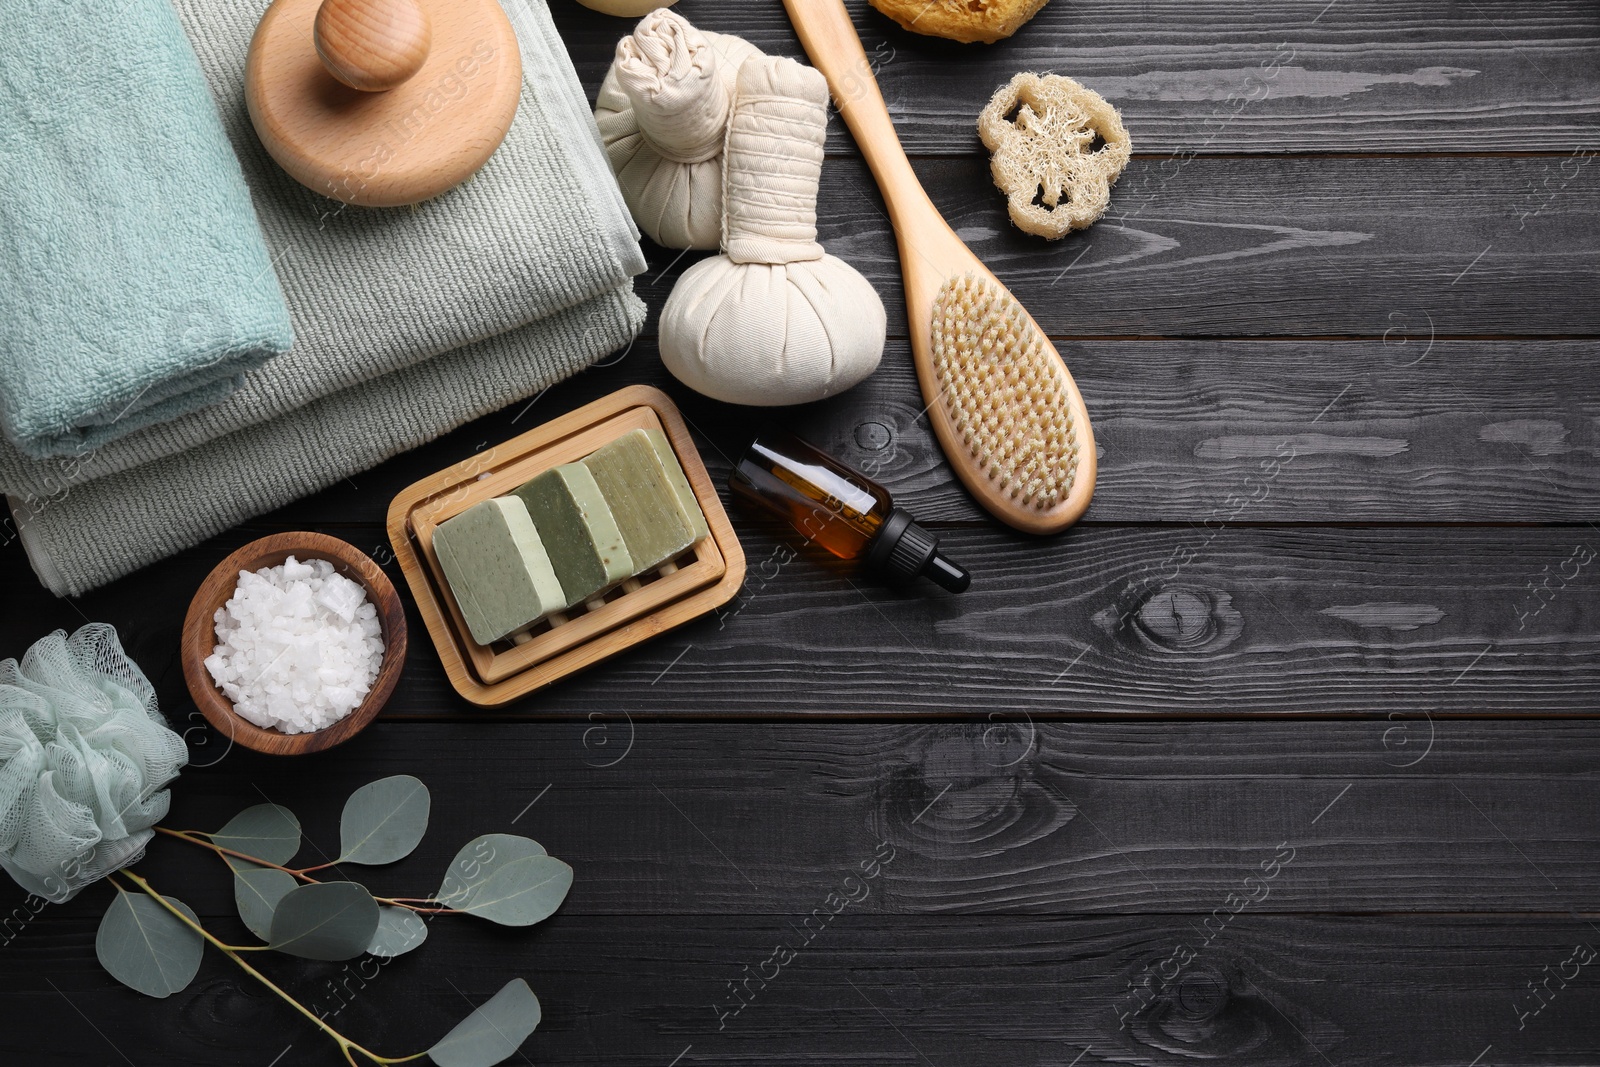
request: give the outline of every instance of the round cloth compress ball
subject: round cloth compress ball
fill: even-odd
[[[887,317],[875,289],[853,267],[826,253],[816,239],[816,205],[827,117],[828,86],[820,73],[786,58],[758,56],[742,65],[726,143],[723,254],[696,264],[676,283],[660,318],[660,347],[664,365],[681,381],[702,394],[731,403],[772,406],[804,403],[832,396],[859,383],[879,365],[884,344]]]
[[[1098,94],[1066,76],[1021,73],[1000,89],[979,115],[978,128],[982,140],[992,153],[991,172],[996,186],[1007,195],[1010,218],[1021,230],[1054,240],[1098,221],[1108,206],[1111,188],[1131,157],[1131,141],[1116,109]]]
[[[756,406],[779,406],[806,403],[832,396],[856,385],[876,368],[882,355],[886,325],[884,307],[870,284],[852,267],[829,254],[818,259],[780,264],[737,263],[722,255],[695,264],[678,282],[661,317],[661,358],[675,377],[700,394],[729,403]]]
[[[720,241],[723,192],[723,143],[740,64],[760,51],[739,37],[699,31],[677,13],[658,9],[641,20],[633,33],[619,41],[614,62],[600,88],[594,111],[609,161],[627,205],[642,233],[667,248],[716,249]]]

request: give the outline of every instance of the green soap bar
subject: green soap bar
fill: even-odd
[[[441,524],[434,533],[433,547],[474,639],[482,646],[501,639],[566,606],[568,602],[525,504],[515,496],[486,500]]]
[[[703,512],[673,449],[664,432],[654,428],[646,428],[636,432],[644,434],[654,450],[678,501],[682,513],[690,528],[695,542],[708,535],[709,531]]]
[[[620,528],[636,574],[652,570],[693,544],[696,538],[652,445],[642,431],[632,431],[600,448],[582,462],[595,479]]]
[[[535,525],[570,606],[595,596],[634,574],[634,565],[619,527],[592,473],[580,463],[570,463],[543,473],[517,489],[514,494],[523,501]]]

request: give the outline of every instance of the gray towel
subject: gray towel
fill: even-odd
[[[23,498],[51,496],[72,485],[163,458],[296,409],[319,397],[539,319],[616,288],[646,268],[636,233],[605,159],[588,103],[543,0],[503,0],[523,50],[524,86],[516,117],[504,142],[480,173],[456,190],[416,207],[373,209],[347,207],[306,189],[283,172],[263,150],[246,113],[242,84],[249,41],[269,0],[173,0],[240,160],[292,318],[297,342],[292,350],[246,377],[243,389],[224,402],[67,459],[37,461],[0,442],[0,490]]]
[[[642,324],[646,307],[624,287],[510,333],[468,346],[310,403],[294,413],[213,441],[209,445],[73,488],[29,505],[11,501],[18,532],[38,577],[57,595],[75,595],[191,546],[238,523],[330,485],[565,378],[634,338]]]
[[[234,8],[201,0],[175,0],[241,156],[297,329],[297,348],[250,378],[242,395],[212,410],[146,431],[69,461],[37,465],[15,455],[0,456],[0,476],[34,569],[51,591],[73,596],[325,486],[567,377],[637,335],[646,309],[631,293],[631,276],[645,267],[635,233],[606,164],[587,103],[543,0],[502,0],[518,32],[526,76],[519,113],[505,144],[472,182],[416,209],[346,209],[301,189],[265,158],[248,127],[240,131],[243,57],[264,0]]]

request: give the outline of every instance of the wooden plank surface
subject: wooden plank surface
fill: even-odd
[[[528,977],[546,1009],[526,1061],[689,1067],[706,1063],[1285,1065],[1594,1065],[1598,1000],[1592,963],[1567,976],[1576,946],[1600,945],[1600,831],[1592,801],[1600,759],[1600,586],[1596,586],[1600,309],[1600,10],[1588,0],[1265,0],[1252,4],[1055,0],[1013,41],[966,48],[915,36],[848,0],[918,173],[954,224],[1056,338],[1089,403],[1102,453],[1099,493],[1084,525],[1045,543],[998,529],[955,484],[931,439],[909,367],[895,249],[874,187],[841,123],[832,122],[820,209],[821,239],[875,282],[890,313],[885,367],[867,384],[829,403],[780,412],[732,410],[694,396],[665,377],[652,335],[666,293],[696,257],[649,248],[647,337],[603,367],[74,602],[40,591],[9,528],[0,528],[0,657],[89,618],[115,623],[192,749],[169,822],[211,827],[263,795],[293,805],[325,848],[349,790],[386,773],[419,773],[435,790],[434,833],[408,861],[363,874],[377,887],[426,893],[459,843],[482,831],[528,833],[577,866],[565,909],[531,932],[457,919],[414,955],[380,967],[264,961],[292,990],[393,1055],[418,1051],[514,974]],[[877,474],[978,576],[967,597],[892,592],[806,553],[734,507],[751,568],[745,594],[726,611],[499,713],[454,698],[415,616],[406,680],[385,715],[354,743],[307,764],[223,751],[183,694],[175,638],[192,588],[226,551],[268,531],[321,528],[389,562],[381,522],[390,498],[416,479],[633,381],[663,385],[682,406],[717,485],[750,435],[777,422]],[[156,1002],[119,988],[93,961],[103,886],[39,917],[9,885],[0,894],[0,1063],[325,1065],[343,1062],[317,1034],[214,954],[189,992]],[[972,119],[995,86],[1027,68],[1078,76],[1121,108],[1137,151],[1101,224],[1052,245],[1016,233],[991,185]],[[244,936],[213,860],[166,841],[140,867],[230,935]],[[887,841],[895,859],[735,1015],[733,992]],[[779,4],[682,0],[679,12],[777,53],[799,54]],[[628,23],[558,0],[553,10],[591,95]]]
[[[1592,844],[1592,795],[1600,778],[1600,741],[1590,723],[1456,722],[1395,715],[1364,722],[1049,723],[1004,713],[953,723],[658,723],[618,712],[565,723],[388,723],[361,741],[318,757],[314,777],[304,762],[209,746],[185,774],[165,826],[215,831],[236,811],[265,799],[294,809],[306,830],[301,862],[320,863],[337,854],[339,810],[355,787],[388,774],[411,773],[434,785],[431,832],[415,854],[393,867],[342,869],[384,895],[411,897],[432,892],[458,849],[481,832],[521,833],[534,837],[579,872],[563,916],[801,914],[885,840],[896,854],[859,910],[885,915],[1209,913],[1275,857],[1284,870],[1251,913],[1600,913],[1600,852]],[[204,917],[233,915],[232,884],[214,856],[162,838],[138,868],[159,887],[182,886],[181,897]],[[63,918],[93,918],[104,902],[86,898],[50,912]],[[0,916],[23,905],[23,894],[8,883],[0,889]]]
[[[350,1035],[394,1056],[423,1049],[511,975],[525,975],[541,999],[543,1018],[526,1062],[644,1067],[738,1064],[1067,1064],[1172,1067],[1197,1060],[1249,1067],[1399,1063],[1462,1067],[1482,1053],[1491,1065],[1586,1067],[1594,1062],[1590,1025],[1600,1006],[1600,988],[1577,963],[1598,938],[1588,922],[1573,919],[1373,918],[1282,918],[1242,912],[1206,946],[1190,915],[1074,920],[1008,916],[888,921],[847,907],[807,941],[799,925],[808,914],[735,919],[558,918],[527,932],[437,919],[423,948],[388,964],[342,965],[268,959],[273,975]],[[193,992],[154,1002],[116,985],[93,964],[90,923],[39,921],[7,945],[3,987],[9,1018],[28,1021],[0,1029],[0,1057],[32,1067],[173,1063],[193,1067],[262,1066],[329,1067],[343,1062],[329,1042],[214,953],[207,957]],[[1198,954],[1180,981],[1162,982],[1163,965],[1187,948]],[[1537,1000],[1528,984],[1577,969],[1578,978]],[[796,952],[786,966],[761,968],[780,944]],[[736,984],[749,977],[746,1007],[732,1015]],[[49,1043],[28,1041],[26,1029],[52,1034]]]
[[[1389,336],[1360,341],[1091,341],[1062,345],[1090,407],[1103,472],[1086,523],[1202,522],[1231,513],[1241,492],[1251,500],[1239,522],[1441,522],[1586,523],[1599,517],[1600,384],[1592,370],[1597,348],[1588,341],[1460,342],[1430,337],[1426,318],[1397,316]],[[527,403],[515,405],[344,483],[339,491],[312,495],[261,521],[269,525],[368,524],[381,518],[390,500],[422,474],[439,470],[631,382],[645,382],[667,390],[693,424],[692,434],[715,482],[722,486],[737,454],[774,418],[768,410],[731,408],[693,394],[664,372],[654,340],[642,339],[614,366],[591,370]],[[929,524],[988,522],[950,472],[929,429],[907,346],[893,340],[878,371],[859,387],[827,402],[777,413],[783,423],[881,481]],[[17,548],[9,516],[0,517],[0,561]],[[734,506],[735,521],[745,525],[749,515]]]
[[[1139,153],[1570,151],[1600,147],[1600,77],[1592,58],[1600,42],[1600,12],[1586,0],[1476,0],[1468,4],[1421,0],[1263,0],[1247,5],[1213,2],[1094,0],[1050,3],[1016,37],[995,46],[962,46],[905,32],[860,0],[847,0],[907,149],[922,154],[977,151],[976,114],[998,86],[1019,70],[1052,71],[1080,79],[1120,107]],[[770,53],[802,55],[779,4],[684,0],[676,9],[703,28],[743,35]],[[572,3],[552,4],[585,83],[599,85],[617,38],[631,29],[632,21],[598,16]],[[848,135],[835,123],[829,149],[852,151]]]
[[[413,610],[414,648],[404,683],[386,715],[448,714],[577,718],[624,708],[643,716],[975,716],[1018,710],[1040,716],[1380,716],[1389,712],[1471,715],[1595,715],[1600,663],[1594,530],[1585,527],[1245,527],[1219,516],[1187,526],[1081,526],[1048,543],[986,525],[943,530],[944,550],[974,570],[974,587],[960,599],[924,589],[895,592],[744,520],[740,528],[750,567],[745,589],[726,609],[501,711],[479,713],[453,695]],[[84,616],[116,623],[167,699],[185,705],[175,654],[176,635],[192,586],[182,575],[202,574],[232,545],[260,535],[264,528],[251,524],[71,604],[34,596],[31,629],[80,625]],[[382,526],[315,525],[382,555]],[[20,553],[7,552],[7,581],[26,582]]]
[[[1053,337],[1395,337],[1396,326],[1440,337],[1600,334],[1600,304],[1591,297],[1600,285],[1600,158],[1197,158],[1186,160],[1135,159],[1116,186],[1107,216],[1091,228],[1050,243],[1013,227],[982,158],[917,159],[919,177],[948,220]],[[874,282],[888,310],[890,336],[905,335],[898,253],[875,186],[863,163],[853,158],[827,161],[818,212],[820,241]],[[653,307],[649,331],[671,286],[699,256],[654,248],[640,290]]]

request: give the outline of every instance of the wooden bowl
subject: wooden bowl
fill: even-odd
[[[181,639],[181,659],[188,690],[208,722],[231,741],[256,751],[276,755],[298,755],[321,751],[342,743],[363,729],[379,712],[394,689],[403,668],[408,643],[404,608],[392,583],[374,560],[344,541],[316,532],[289,532],[264,537],[241,547],[216,566],[202,583],[188,608]],[[363,586],[369,601],[375,605],[385,648],[374,686],[360,705],[342,720],[318,731],[296,734],[258,727],[235,712],[232,703],[214,683],[204,663],[216,648],[215,614],[234,593],[240,572],[280,565],[292,554],[300,561],[319,559],[330,561],[338,572]]]

